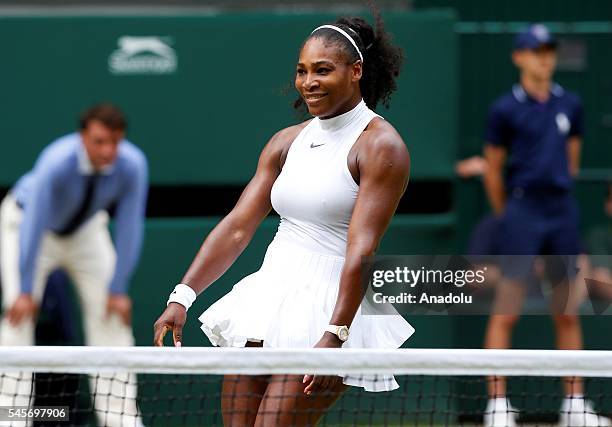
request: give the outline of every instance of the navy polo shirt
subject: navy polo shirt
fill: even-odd
[[[564,90],[561,86],[554,83],[549,100],[542,103],[530,97],[518,83],[512,90],[495,101],[490,108],[486,130],[485,140],[489,144],[508,147],[508,156],[506,172],[506,184],[508,192],[517,187],[525,189],[556,189],[569,190],[572,183],[568,165],[567,141],[570,136],[583,136],[583,113],[580,98],[575,94]]]

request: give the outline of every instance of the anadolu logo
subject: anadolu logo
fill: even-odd
[[[176,73],[177,65],[177,58],[175,50],[170,45],[172,40],[168,37],[150,36],[123,36],[118,39],[118,44],[119,48],[110,55],[108,61],[109,70],[112,74],[123,75],[152,74],[160,75]]]

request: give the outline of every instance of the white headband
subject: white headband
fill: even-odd
[[[354,47],[358,53],[361,61],[362,63],[364,62],[362,53],[361,52],[353,38],[346,32],[340,28],[336,26],[332,25],[323,25],[314,29],[311,33],[312,34],[318,30],[320,29],[327,28],[332,29],[338,32],[347,38]]]

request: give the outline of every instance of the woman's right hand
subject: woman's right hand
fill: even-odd
[[[171,330],[173,334],[173,342],[175,347],[181,347],[182,337],[182,329],[186,321],[187,315],[187,309],[182,305],[172,301],[154,324],[154,345],[157,346],[162,347],[164,338],[167,332]]]

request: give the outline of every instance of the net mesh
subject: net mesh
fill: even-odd
[[[595,351],[379,350],[292,350],[256,349],[48,348],[13,348],[0,348],[1,371],[0,376],[1,408],[23,407],[68,407],[68,421],[35,420],[34,425],[164,426],[281,425],[363,426],[430,426],[493,425],[535,425],[608,426],[611,421],[605,416],[612,412],[612,352]],[[386,381],[393,374],[400,388],[386,392],[368,392],[360,387],[343,387],[341,378],[358,379],[364,377],[374,383]],[[305,394],[303,380],[305,373],[329,381],[309,395]],[[506,382],[506,398],[490,400],[487,389]],[[10,419],[0,411],[0,425],[32,425],[20,420]]]

